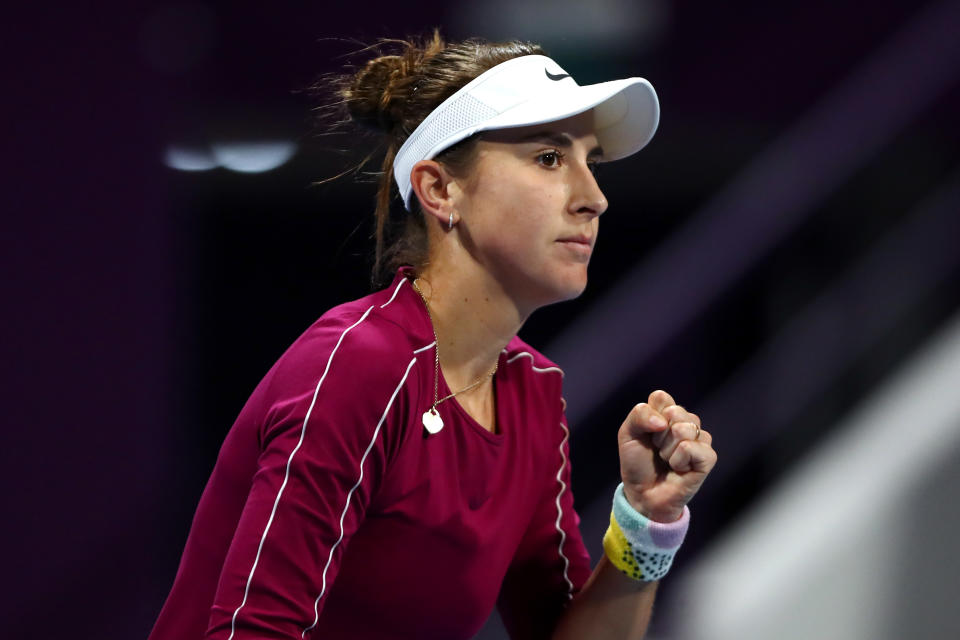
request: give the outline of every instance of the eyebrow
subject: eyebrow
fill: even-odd
[[[520,142],[527,142],[544,141],[549,142],[559,147],[566,149],[573,146],[573,141],[571,137],[565,133],[559,132],[555,132],[544,130],[520,138]],[[589,158],[604,156],[602,146],[598,145],[590,150],[587,154]]]

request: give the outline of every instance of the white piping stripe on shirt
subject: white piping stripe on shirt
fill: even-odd
[[[330,369],[332,360],[347,333],[366,319],[374,307],[370,306],[358,321],[343,331],[330,355],[325,369],[315,388],[312,400],[304,419],[301,430],[300,439],[288,458],[284,479],[276,498],[270,516],[263,532],[251,570],[245,587],[243,600],[234,612],[231,623],[231,633],[228,640],[232,640],[235,633],[235,623],[240,610],[245,606],[248,596],[251,583],[255,573],[264,544],[273,521],[281,498],[288,482],[292,460],[304,441],[307,425],[318,395],[320,387]]]
[[[559,448],[562,460],[561,466],[556,477],[560,487],[556,500],[557,511],[558,513],[555,525],[557,530],[560,534],[561,538],[558,549],[558,553],[564,562],[563,576],[568,586],[568,600],[572,599],[574,586],[568,575],[568,571],[570,563],[563,551],[563,546],[566,539],[566,534],[561,525],[562,515],[561,498],[567,487],[566,483],[562,480],[562,473],[567,464],[567,458],[564,450],[564,446],[569,439],[570,432],[561,420],[560,425],[565,434],[562,440]]]
[[[533,365],[534,359],[533,355],[528,352],[520,352],[507,360],[508,365],[523,356],[529,357],[531,361],[531,366],[534,371],[542,373],[551,371],[560,373],[561,376],[564,376],[564,372],[558,367],[551,367],[541,368]]]
[[[417,354],[427,350],[435,346],[436,345],[436,341],[434,341],[427,345],[413,351],[413,354]]]
[[[407,281],[404,277],[394,290],[393,294],[387,302],[380,306],[381,310],[382,309],[389,305],[393,301],[402,285]]]
[[[340,534],[337,540],[332,546],[329,553],[327,562],[322,573],[322,587],[320,593],[315,600],[314,606],[315,618],[311,625],[303,630],[301,636],[305,637],[306,633],[317,625],[319,617],[318,606],[319,602],[326,590],[326,575],[332,560],[334,552],[341,542],[344,535],[343,523],[353,495],[362,482],[364,476],[363,465],[376,440],[376,439],[393,403],[406,380],[410,370],[418,359],[412,358],[401,380],[393,392],[377,425],[370,442],[360,461],[359,468],[359,477],[356,483],[349,491],[339,522]]]
[[[561,420],[560,425],[564,432],[564,436],[560,444],[559,449],[561,456],[561,465],[556,476],[557,481],[560,486],[555,503],[557,508],[557,518],[554,526],[560,534],[560,542],[558,548],[558,552],[564,563],[563,577],[568,586],[568,600],[573,598],[574,586],[568,575],[570,563],[563,550],[567,535],[561,525],[563,514],[561,503],[561,498],[568,487],[561,476],[567,464],[567,458],[563,446],[568,442],[570,433],[565,424]],[[510,363],[524,356],[529,357],[531,361],[531,366],[534,371],[542,373],[549,372],[558,372],[563,378],[564,372],[557,367],[540,368],[533,365],[534,357],[530,352],[520,352],[506,361]],[[565,411],[566,401],[561,397],[562,407]]]

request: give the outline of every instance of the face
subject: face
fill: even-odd
[[[607,209],[607,202],[594,177],[594,165],[603,156],[593,129],[592,113],[587,113],[549,124],[486,133],[477,144],[477,157],[468,175],[459,182],[454,204],[461,221],[458,227],[462,242],[471,254],[523,308],[529,311],[544,305],[578,296],[586,287],[588,263],[597,238],[599,217]]]

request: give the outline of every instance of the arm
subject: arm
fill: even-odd
[[[700,428],[700,419],[676,404],[670,395],[662,391],[654,391],[646,403],[641,403],[632,410],[618,432],[620,460],[625,496],[634,509],[652,521],[673,523],[681,517],[684,507],[697,491],[717,460],[710,434]],[[581,591],[569,605],[559,623],[553,637],[560,640],[588,637],[598,639],[638,639],[643,637],[648,625],[658,583],[635,581],[621,572],[604,556]]]
[[[601,558],[583,589],[571,603],[560,621],[553,637],[559,640],[580,638],[613,639],[642,638],[648,626],[656,593],[658,582],[641,582],[632,580],[610,563],[605,554]]]
[[[369,368],[355,366],[371,355],[356,336],[346,335],[330,353],[306,347],[285,358],[263,384],[260,453],[251,486],[223,565],[213,605],[206,637],[300,638],[315,626],[335,580],[343,553],[361,522],[385,472],[388,446],[387,424],[395,421],[395,400],[413,363],[388,363],[371,374]]]

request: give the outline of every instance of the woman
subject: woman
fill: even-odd
[[[686,530],[688,502],[716,461],[709,435],[693,415],[660,390],[632,409],[618,432],[623,486],[617,491],[603,557],[592,572],[573,508],[561,370],[515,336],[534,309],[581,294],[601,215],[608,205],[591,172],[595,163],[627,156],[646,144],[656,128],[659,107],[652,86],[639,78],[581,87],[538,48],[527,44],[443,43],[436,34],[424,47],[406,42],[400,55],[377,57],[338,86],[352,120],[384,130],[388,141],[377,205],[377,273],[396,270],[391,284],[380,292],[330,310],[292,345],[257,387],[227,438],[196,514],[173,589],[151,638],[470,638],[497,605],[513,637],[625,638],[643,635],[656,588]],[[394,179],[403,205],[391,212]]]

